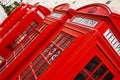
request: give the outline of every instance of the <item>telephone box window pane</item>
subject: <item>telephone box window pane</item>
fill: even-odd
[[[23,33],[24,35],[28,35],[34,28],[33,26],[32,28],[30,24],[29,26]]]
[[[89,74],[90,73],[99,65],[101,61],[96,57],[94,57],[87,65],[85,68],[86,72],[87,70]]]
[[[55,45],[52,44],[51,44],[42,52],[44,55]]]
[[[23,34],[28,35],[38,24],[34,19],[29,25],[27,29],[23,32]]]
[[[49,63],[52,63],[60,54],[71,42],[74,38],[74,37],[69,34],[65,33],[66,32],[62,32],[53,40],[54,44],[53,43],[54,46],[49,52],[47,56],[45,57],[49,59]],[[47,57],[52,57],[50,59]],[[52,50],[52,54],[51,52]],[[51,55],[53,56],[50,56]]]
[[[74,38],[72,35],[63,45],[62,48],[65,49],[71,42]]]
[[[40,70],[36,73],[36,74],[38,78],[40,74],[48,67],[48,63],[45,63]]]
[[[55,12],[49,15],[57,18],[61,18],[62,16],[63,15],[59,13],[55,13]]]
[[[40,61],[41,58],[42,60],[42,56],[40,55],[31,63],[33,67]]]
[[[42,23],[38,28],[37,26],[37,30],[40,32],[42,32],[48,25],[46,23]]]
[[[23,80],[29,80],[30,78],[34,78],[32,71],[31,71],[26,75],[25,76]]]
[[[38,23],[34,20],[33,21],[31,24],[31,26],[36,27]]]
[[[99,69],[93,74],[93,78],[99,80],[97,79],[101,79],[100,78],[108,69],[104,66],[106,65],[101,65]]]
[[[23,40],[26,36],[27,35],[22,33],[21,35],[17,37],[17,39],[10,43],[7,47],[8,48],[11,50],[12,50]]]
[[[65,35],[60,41],[58,44],[60,47],[63,42],[64,44],[64,42],[69,36],[70,35],[66,34]]]
[[[56,53],[50,58],[49,62],[51,63],[59,56],[62,51],[60,50],[56,51]]]
[[[86,80],[88,76],[82,71],[75,77],[75,79],[73,80]]]
[[[35,72],[45,63],[45,60],[43,59],[41,59],[33,68]]]
[[[33,22],[29,24],[28,28],[18,36],[15,40],[10,43],[7,47],[8,48],[11,50],[13,50],[25,37],[36,27],[38,23],[34,20],[33,21]]]
[[[46,58],[48,58],[58,49],[55,47],[53,48],[52,48],[46,56]]]
[[[24,32],[25,34],[29,34],[38,24],[37,22],[33,20],[33,21],[29,26]]]
[[[76,17],[71,21],[73,22],[81,24],[92,27],[96,26],[98,22],[99,21],[91,19],[80,17]]]
[[[63,37],[64,33],[65,32],[61,32],[55,39],[54,42],[56,43]]]
[[[110,71],[103,79],[104,80],[112,80],[114,76]]]
[[[20,77],[22,78],[30,71],[30,67],[28,67],[21,73]]]

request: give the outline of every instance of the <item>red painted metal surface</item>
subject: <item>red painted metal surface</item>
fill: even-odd
[[[76,14],[73,18],[64,25],[65,27],[60,31],[68,33],[70,35],[74,36],[74,38],[70,45],[65,49],[64,50],[54,62],[48,66],[44,70],[40,75],[39,80],[45,80],[49,79],[54,80],[89,80],[87,79],[96,80],[119,80],[120,78],[120,46],[120,32],[118,28],[118,25],[113,25],[115,24],[119,21],[120,15],[118,16],[117,14],[117,16],[109,10],[109,8],[102,4],[93,4],[77,9]],[[38,52],[39,56],[40,54],[44,56],[43,58],[48,60],[46,63],[50,61],[44,53],[44,52],[46,49],[44,46],[43,50],[39,50]],[[55,38],[53,38],[48,44],[48,45],[51,43],[55,45],[54,42]],[[116,21],[111,22],[113,21],[112,20],[112,19],[116,18]],[[49,55],[49,51],[45,53]],[[53,52],[53,56],[55,53],[56,52]],[[58,43],[56,45],[59,45],[59,41]],[[94,8],[96,8],[95,12],[94,9]],[[37,75],[38,73],[34,74]],[[43,70],[43,68],[40,69]],[[114,18],[113,17],[114,14]],[[53,75],[54,73],[54,77]]]
[[[28,8],[29,9],[33,6],[29,4],[25,4],[23,3],[15,9],[12,13],[12,14],[9,15],[0,26],[2,28],[0,32],[0,38],[4,35],[5,35],[6,32],[11,28],[12,28],[15,23],[16,21],[17,23],[17,19],[18,21],[21,17],[22,16],[28,11],[26,9]],[[10,26],[7,25],[12,25]]]
[[[8,58],[9,55],[10,57],[10,52],[12,52],[17,45],[23,40],[21,39],[24,39],[26,35],[28,35],[31,30],[37,25],[41,24],[41,23],[48,14],[50,14],[50,10],[49,10],[46,8],[42,6],[38,5],[36,5],[30,8],[27,6],[29,6],[27,3],[26,5],[22,5],[21,4],[20,9],[19,11],[19,6],[10,16],[9,18],[8,16],[9,21],[6,20],[5,22],[9,22],[5,24],[3,28],[0,32],[1,32],[0,35],[1,35],[0,46],[0,55],[4,58]],[[14,15],[14,16],[11,15],[15,14]]]
[[[25,47],[20,45],[12,51],[16,54],[11,55],[6,61],[6,66],[2,65],[1,71],[3,71],[0,76],[1,79],[6,80],[90,80],[120,80],[120,30],[119,23],[120,15],[113,13],[106,5],[102,4],[92,4],[82,7],[78,9],[74,12],[70,7],[69,4],[63,4],[54,8],[52,14],[48,15],[42,23],[28,36],[26,38],[21,44],[26,46],[25,43],[28,44],[29,39],[32,39],[28,47]],[[40,30],[39,35],[36,32]],[[36,36],[36,39],[31,38]],[[31,35],[35,34],[35,36]]]
[[[32,39],[34,39],[35,35],[34,33],[30,33],[34,30],[35,30],[35,27],[40,25],[43,21],[45,17],[46,16],[50,14],[51,12],[50,10],[40,5],[35,5],[30,9],[28,8],[23,6],[25,10],[26,10],[28,11],[24,12],[24,16],[22,15],[21,14],[21,13],[18,12],[20,16],[21,15],[20,18],[21,19],[17,20],[16,19],[18,15],[17,16],[17,12],[16,15],[15,13],[16,17],[11,18],[15,20],[15,21],[12,21],[16,24],[13,24],[13,27],[10,29],[9,30],[1,39],[0,44],[0,50],[1,48],[0,53],[1,51],[0,56],[1,56],[5,59],[4,60],[2,64],[0,64],[1,69],[0,70],[1,74],[8,66],[8,65],[12,65],[11,64],[20,54],[21,53],[30,45],[28,44],[32,42]],[[11,25],[7,25],[6,23],[6,26],[10,27]],[[14,66],[15,67],[18,65]],[[15,22],[16,20],[17,22]]]
[[[1,67],[1,71],[2,75],[1,78],[5,79],[9,79],[10,77],[10,76],[14,75],[20,66],[22,67],[26,62],[24,61],[27,61],[45,42],[46,41],[51,37],[53,33],[54,33],[59,29],[61,28],[61,24],[62,26],[64,22],[65,21],[70,18],[71,18],[74,12],[74,10],[72,10],[68,4],[63,4],[61,5],[57,7],[53,10],[53,13],[46,17],[44,21],[42,22],[40,22],[40,20],[38,25],[35,21],[34,23],[36,26],[37,27],[33,30],[31,32],[29,35],[23,35],[23,34],[24,33],[26,33],[26,31],[22,33],[22,35],[21,35],[16,38],[14,42],[17,41],[22,41],[13,49],[9,56],[6,60],[6,63]],[[29,17],[35,17],[37,18],[37,16],[33,16],[34,14],[33,12],[32,16],[29,15],[26,19],[29,19]],[[63,10],[61,10],[61,7],[61,6],[68,6],[66,7],[65,8],[65,11],[64,8],[64,7],[62,7]],[[7,48],[11,49],[11,45],[13,48],[14,46],[10,44],[10,47]],[[22,37],[23,38],[25,39],[21,39],[21,36],[26,36],[24,37],[26,38]],[[40,15],[42,14],[37,13]],[[11,31],[14,33],[16,32]],[[45,8],[40,8],[43,9]],[[30,23],[29,21],[28,23]],[[22,22],[21,24],[23,24]],[[32,25],[31,23],[30,25]],[[11,68],[12,66],[12,70]],[[5,74],[7,75],[4,75]]]

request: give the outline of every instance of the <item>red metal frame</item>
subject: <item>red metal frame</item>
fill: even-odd
[[[114,13],[112,13],[108,7],[102,4],[91,4],[80,8],[75,11],[75,15],[63,25],[59,23],[63,23],[64,19],[65,19],[69,17],[71,13],[71,11],[73,15],[72,9],[67,10],[60,6],[56,7],[55,8],[53,12],[53,13],[46,17],[46,18],[41,25],[42,27],[38,26],[38,30],[42,31],[42,33],[34,40],[33,41],[32,45],[26,48],[24,52],[15,60],[13,62],[2,74],[0,77],[4,80],[4,79],[17,80],[36,80],[34,79],[41,80],[80,80],[78,79],[87,80],[119,80],[120,78],[120,46],[120,34],[119,21],[120,15],[118,15]],[[62,12],[64,14],[65,12],[69,14],[69,15],[64,15],[63,19],[57,19],[61,16]],[[37,34],[34,32],[30,34]],[[36,44],[40,44],[37,47]],[[22,47],[21,47],[17,49],[22,49]],[[34,46],[37,49],[33,49]],[[61,14],[56,14],[59,12]],[[29,37],[25,39],[27,40]],[[19,70],[16,69],[19,68]],[[61,10],[58,9],[63,9]],[[115,40],[116,42],[113,41]]]
[[[22,9],[26,10],[24,11],[20,11],[15,14],[15,18],[14,16],[11,21],[11,18],[8,25],[7,23],[2,30],[1,33],[5,33],[1,38],[0,45],[0,49],[1,49],[0,53],[2,57],[7,58],[8,58],[9,55],[10,57],[10,52],[14,50],[9,49],[9,45],[13,42],[14,42],[15,39],[22,33],[23,33],[23,31],[28,29],[30,23],[32,23],[32,21],[35,21],[37,25],[41,24],[41,23],[48,14],[50,14],[50,10],[48,10],[48,9],[44,7],[39,5],[36,5],[34,6],[30,9],[26,7],[22,6],[21,10]],[[37,14],[40,14],[38,13],[42,14],[42,16]],[[11,15],[14,14],[13,12]],[[39,13],[37,12],[40,11]]]
[[[56,31],[61,28],[61,24],[62,26],[64,22],[62,22],[67,20],[67,19],[72,17],[73,13],[74,13],[72,9],[69,10],[69,8],[70,6],[67,4],[62,4],[54,9],[53,13],[56,12],[57,14],[61,14],[63,15],[59,18],[55,17],[57,15],[49,15],[49,16],[45,18],[44,22],[41,23],[37,25],[37,26],[23,41],[13,50],[11,54],[8,58],[7,60],[6,58],[6,64],[1,68],[4,68],[0,70],[3,71],[2,76],[3,80],[4,79],[8,78],[15,73],[18,68],[19,67],[21,66],[22,67],[25,62],[26,64],[25,60],[26,62],[33,54],[34,53],[36,52],[38,48],[44,44],[42,43],[46,43],[44,42],[48,40],[53,33],[53,30],[55,34],[55,30]],[[60,6],[65,6],[67,6],[68,8],[66,11],[66,7],[65,7],[65,11],[63,7],[63,9],[62,11]],[[35,17],[37,16],[33,16],[31,17]],[[57,10],[55,9],[57,8]],[[12,66],[12,70],[11,68]],[[10,74],[11,73],[13,74]],[[5,74],[7,75],[4,75]]]
[[[71,21],[76,18],[74,17],[70,20],[71,22],[66,23],[65,27],[62,30],[68,31],[70,29],[72,30],[74,30],[69,32],[71,33],[75,33],[73,32],[75,31],[80,32],[77,34],[82,34],[77,37],[75,37],[76,41],[74,39],[74,41],[70,46],[69,48],[68,48],[62,53],[61,54],[56,61],[54,61],[52,65],[48,67],[40,77],[39,79],[45,80],[49,79],[54,80],[72,80],[70,79],[79,80],[79,79],[86,80],[91,79],[93,80],[98,79],[103,80],[103,79],[107,80],[111,80],[111,79],[115,80],[119,80],[120,78],[120,65],[119,67],[120,61],[120,57],[106,40],[104,36],[104,32],[105,34],[106,30],[111,29],[112,31],[119,41],[120,41],[120,37],[118,36],[120,32],[119,29],[117,31],[118,25],[114,25],[117,21],[113,21],[115,22],[111,23],[112,18],[110,19],[111,16],[108,15],[114,15],[114,13],[105,10],[109,10],[105,5],[97,4],[92,4],[79,9],[78,10],[75,16],[77,15],[79,18],[79,16],[84,18],[84,20],[88,18],[89,19],[98,20],[99,22],[96,26],[92,27],[88,26],[84,26],[88,24],[86,23],[87,24],[81,22],[81,24],[77,24]],[[100,59],[101,63],[91,72],[93,73],[89,73],[84,69],[85,67],[95,56],[99,59]],[[95,11],[97,12],[91,13],[87,12],[92,8],[96,7],[99,9]],[[86,78],[81,78],[86,75]],[[79,72],[83,71],[85,74]],[[97,76],[95,78],[95,72]],[[98,15],[98,11],[99,13],[101,15]],[[94,73],[94,77],[92,77],[93,75]],[[92,67],[92,64],[91,66],[88,67]],[[116,17],[120,17],[118,16],[116,16]],[[78,76],[76,75],[79,74]],[[100,12],[101,10],[101,14]],[[67,27],[68,29],[66,29]],[[100,67],[101,65],[101,69]],[[102,70],[103,68],[103,72]],[[99,73],[98,71],[99,69]],[[104,71],[105,69],[105,73]],[[54,73],[54,77],[53,75]],[[114,17],[115,18],[115,15]],[[118,18],[116,19],[117,20]]]
[[[2,28],[0,32],[0,38],[5,35],[6,32],[11,28],[12,28],[16,21],[18,21],[21,17],[22,16],[28,11],[25,9],[29,9],[32,8],[32,5],[28,4],[25,4],[23,3],[15,9],[12,13],[12,14],[9,15],[3,22],[0,26]],[[12,26],[7,26],[9,25],[11,25]],[[17,16],[17,17],[16,18],[16,16]],[[8,24],[8,25],[7,25],[7,24]]]

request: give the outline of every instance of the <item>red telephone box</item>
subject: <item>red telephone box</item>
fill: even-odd
[[[15,23],[22,18],[23,15],[28,11],[28,9],[32,8],[32,5],[28,4],[21,3],[20,6],[17,7],[15,10],[13,10],[12,14],[11,14],[4,20],[0,26],[1,30],[0,30],[0,38],[5,35],[6,32],[8,32],[10,28],[11,29],[13,27],[13,25],[15,25]],[[9,24],[7,25],[7,24]],[[8,26],[9,25],[9,26]]]
[[[42,6],[34,5],[31,9],[25,6],[29,5],[27,4],[23,6],[22,7],[21,9],[23,10],[19,10],[19,9],[21,6],[16,9],[18,12],[16,12],[16,11],[12,13],[8,19],[9,19],[8,22],[8,24],[7,22],[4,26],[3,24],[3,30],[2,28],[0,36],[1,35],[3,34],[1,33],[5,34],[1,37],[0,44],[0,56],[4,57],[2,58],[7,58],[10,54],[20,43],[27,35],[29,35],[30,32],[43,21],[46,15],[50,14],[50,10],[49,10],[46,8]],[[11,18],[10,18],[13,14],[14,16]]]
[[[115,15],[117,14],[112,13],[108,7],[102,4],[91,4],[78,9],[77,10],[75,16],[68,22],[64,25],[66,27],[62,29],[66,31],[70,34],[75,34],[75,31],[77,34],[74,39],[70,46],[62,53],[61,54],[56,61],[42,74],[40,79],[45,80],[49,79],[54,80],[78,80],[119,80],[120,78],[120,33],[120,29],[119,25],[115,25],[119,22],[120,15]],[[54,73],[54,76],[51,75]],[[117,21],[112,21],[115,20]]]
[[[57,30],[61,29],[63,24],[67,19],[71,18],[74,12],[75,11],[71,9],[69,4],[62,4],[54,8],[53,13],[46,17],[44,21],[40,24],[27,36],[26,37],[24,40],[21,40],[21,43],[12,51],[10,56],[6,59],[6,64],[1,67],[1,78],[3,79],[7,79],[14,75],[20,67],[24,66],[24,62],[25,64],[27,60],[42,46],[53,34],[54,32],[55,34]],[[15,41],[19,41],[19,37],[18,40],[16,37]],[[19,35],[23,37],[25,35]],[[12,66],[12,70],[11,68]]]
[[[120,38],[120,30],[119,25],[114,24],[118,24],[120,16],[114,13],[112,13],[108,7],[102,4],[92,4],[80,8],[76,10],[75,15],[68,21],[63,25],[64,27],[60,29],[38,50],[26,63],[23,67],[21,67],[19,71],[12,77],[9,79],[25,80],[23,79],[36,80],[90,80],[119,80],[120,78],[120,42],[119,44]],[[117,21],[112,21],[115,20]]]

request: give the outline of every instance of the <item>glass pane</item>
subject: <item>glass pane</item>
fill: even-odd
[[[87,76],[82,70],[75,78],[74,80],[86,80],[87,78]]]
[[[31,39],[27,38],[26,38],[22,44],[22,47],[23,45],[25,49],[31,42]]]
[[[34,19],[33,22],[31,24],[32,26],[36,26],[38,24]]]
[[[55,38],[54,42],[56,43],[61,39],[64,34],[64,32],[62,32]]]
[[[30,67],[28,66],[20,75],[21,79],[30,71]]]
[[[31,63],[34,68],[35,64],[39,63],[37,62],[43,57],[40,55]]]
[[[36,63],[38,64],[33,67],[33,68],[35,72],[44,64],[45,60],[43,59],[42,59],[38,62],[40,63]]]
[[[65,49],[70,43],[70,42],[75,38],[71,36],[63,45],[62,48]]]
[[[99,69],[93,74],[93,78],[97,80],[101,78],[104,73],[108,70],[105,66],[106,65],[101,65]]]
[[[58,49],[55,47],[53,48],[52,48],[46,56],[46,58],[48,58]]]
[[[29,25],[29,27],[22,33],[27,35],[35,28],[33,26]]]
[[[32,34],[28,36],[33,40],[39,35],[39,32],[35,30],[31,33]]]
[[[38,27],[37,28],[40,32],[44,30],[48,25],[44,23],[43,23]]]
[[[55,45],[52,44],[51,44],[42,52],[44,55]]]
[[[40,70],[36,73],[37,77],[49,66],[47,65],[49,64],[45,63]]]
[[[103,79],[104,80],[112,80],[114,76],[110,71]]]
[[[60,40],[58,44],[60,46],[63,42],[64,44],[64,41],[70,36],[68,34],[64,34],[66,35]]]
[[[28,35],[37,25],[38,24],[34,19],[33,21],[23,33],[24,34]]]
[[[23,80],[30,80],[30,78],[34,78],[32,71],[31,71],[26,75],[25,76]]]
[[[37,22],[33,21],[31,24],[33,24],[31,25],[29,24],[29,26],[27,27],[27,29],[24,30],[14,41],[13,41],[6,47],[9,48],[10,50],[13,50],[37,26]],[[32,26],[33,25],[33,26]]]
[[[96,57],[94,57],[87,65],[85,68],[86,72],[87,70],[89,74],[90,73],[100,64],[100,60]]]
[[[22,33],[22,34],[18,36],[15,40],[10,43],[7,47],[8,48],[11,50],[12,50],[23,40],[26,36],[26,35]]]
[[[49,62],[51,63],[60,55],[61,51],[62,50],[60,50],[56,51],[56,53],[50,58]]]

